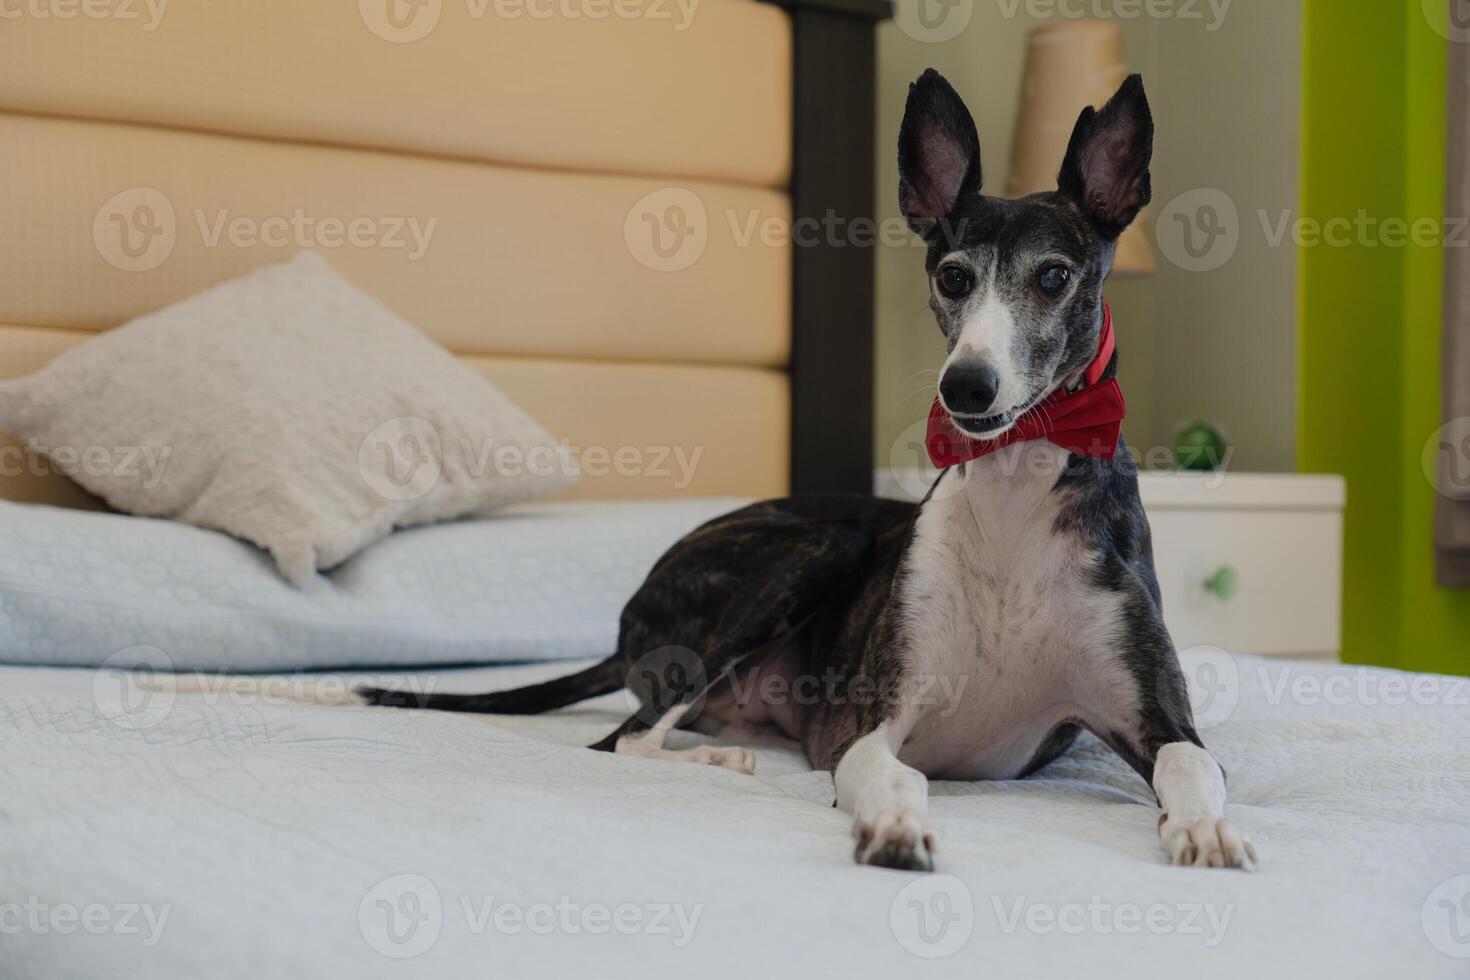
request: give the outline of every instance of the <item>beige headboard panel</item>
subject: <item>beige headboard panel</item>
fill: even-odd
[[[477,368],[594,462],[574,497],[647,497],[679,493],[767,495],[786,491],[789,468],[790,245],[749,230],[790,221],[791,27],[783,10],[745,0],[617,0],[603,19],[531,14],[563,7],[540,0],[301,2],[297,0],[215,0],[167,4],[150,30],[149,4],[130,5],[140,20],[21,16],[0,29],[0,292],[0,378],[26,374],[90,334],[307,247]],[[0,497],[77,503],[77,490],[13,447],[0,455]],[[650,237],[689,223],[691,209],[703,209],[702,251],[659,252]]]

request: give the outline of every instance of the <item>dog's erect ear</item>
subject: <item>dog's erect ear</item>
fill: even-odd
[[[1154,127],[1141,75],[1129,75],[1118,91],[1100,111],[1088,106],[1083,110],[1074,129],[1058,179],[1059,191],[1075,200],[1104,234],[1114,237],[1122,232],[1151,200],[1150,165]]]
[[[966,106],[944,77],[932,69],[927,69],[910,87],[900,132],[898,153],[900,207],[911,228],[923,236],[954,210],[958,202],[978,191],[981,183],[980,149],[974,122]]]

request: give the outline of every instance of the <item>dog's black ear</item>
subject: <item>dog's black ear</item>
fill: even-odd
[[[1129,75],[1118,91],[1100,111],[1090,107],[1083,109],[1073,132],[1058,179],[1059,191],[1073,199],[1104,234],[1116,238],[1151,200],[1150,162],[1152,153],[1154,125],[1140,74]]]
[[[921,235],[926,234],[942,219],[952,213],[959,201],[978,192],[981,182],[981,165],[978,138],[971,114],[959,96],[943,76],[929,68],[910,87],[900,133],[898,150],[900,207],[910,226]]]

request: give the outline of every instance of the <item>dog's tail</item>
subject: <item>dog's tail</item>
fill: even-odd
[[[477,694],[441,694],[408,690],[393,690],[375,687],[359,687],[354,692],[365,703],[373,705],[461,712],[518,715],[538,714],[614,691],[624,685],[626,668],[622,655],[615,653],[604,661],[573,674],[542,683],[511,690]]]

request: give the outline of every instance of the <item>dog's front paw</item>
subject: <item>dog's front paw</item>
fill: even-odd
[[[728,769],[749,775],[755,773],[756,755],[748,749],[737,747],[700,746],[694,752],[694,760],[705,764]]]
[[[1171,820],[1166,813],[1160,820],[1160,836],[1173,864],[1183,866],[1236,868],[1249,871],[1255,869],[1258,860],[1254,847],[1248,839],[1223,818],[1206,818],[1191,820]]]
[[[856,841],[855,860],[861,864],[901,870],[929,872],[933,870],[934,839],[924,820],[918,813],[908,809],[884,810],[872,821],[857,820],[852,831]]]

